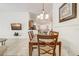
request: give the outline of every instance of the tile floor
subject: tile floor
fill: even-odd
[[[10,43],[8,42],[6,42],[10,44],[7,44],[6,43],[7,48],[6,53],[5,51],[4,56],[29,56],[29,47],[28,49],[29,45],[27,44],[29,44],[28,40],[10,40]],[[62,48],[61,55],[64,56],[68,56],[68,54],[65,48],[62,46],[61,50]],[[38,51],[39,50],[35,49],[34,48],[32,56],[33,55],[34,56],[38,56]],[[56,53],[58,57],[59,55],[58,50],[58,46],[56,50],[57,52]],[[46,55],[44,56],[48,56],[50,55]]]

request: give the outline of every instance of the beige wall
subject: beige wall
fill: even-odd
[[[72,19],[64,22],[59,23],[59,7],[63,4],[59,3],[54,3],[53,6],[53,26],[52,26],[54,30],[59,32],[60,34],[59,38],[61,39],[58,39],[62,41],[63,48],[64,47],[65,47],[69,55],[79,55],[79,4],[77,4],[77,18]]]

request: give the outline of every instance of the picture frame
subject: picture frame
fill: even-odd
[[[29,30],[36,30],[36,25],[35,25],[33,20],[29,20],[29,25],[28,23],[29,27]]]
[[[21,23],[12,23],[11,26],[11,30],[22,30],[22,26]]]
[[[59,9],[59,22],[63,22],[77,17],[77,3],[64,3]]]

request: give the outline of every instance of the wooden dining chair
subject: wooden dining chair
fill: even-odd
[[[33,31],[29,31],[28,33],[29,37],[31,43],[37,42],[37,39],[34,35]],[[36,45],[32,47],[32,52],[34,48],[35,50],[37,47],[37,45]]]
[[[56,46],[58,39],[58,35],[37,35],[38,45],[38,56],[42,55],[47,53],[47,54],[55,56],[56,54]]]
[[[34,36],[34,35],[33,31],[29,31],[28,33],[30,41],[32,41]]]

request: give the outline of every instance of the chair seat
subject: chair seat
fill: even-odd
[[[55,40],[47,39],[42,39],[39,41],[44,42],[53,42]],[[33,42],[38,42],[37,39],[37,37],[35,37],[30,41]]]
[[[42,42],[47,42],[48,44],[52,41],[54,41],[49,39],[50,40],[47,39],[43,39],[39,41]],[[29,42],[37,42],[37,37],[35,37]],[[37,47],[37,45],[32,46],[35,47]],[[44,47],[46,45],[41,45]]]
[[[33,42],[31,43],[36,42],[37,42],[37,38],[35,37],[29,42]],[[34,45],[33,48],[37,48],[37,45]]]
[[[33,42],[37,42],[37,38],[35,37],[30,41]]]

